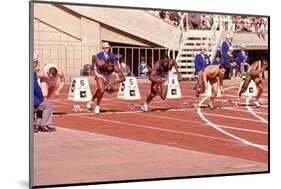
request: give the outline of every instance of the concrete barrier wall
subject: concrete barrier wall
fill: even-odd
[[[79,14],[94,20],[98,22],[112,27],[151,42],[159,46],[169,48],[171,40],[176,32],[177,32],[177,28],[171,24],[167,23],[143,10],[126,9],[114,8],[92,7],[80,6],[76,6],[66,5],[65,7]]]

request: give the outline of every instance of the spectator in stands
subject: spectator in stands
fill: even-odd
[[[117,60],[114,54],[110,52],[110,49],[111,47],[108,42],[104,42],[102,45],[103,51],[97,54],[97,58],[100,60],[107,61],[109,59],[115,60],[114,61],[114,63],[117,63]]]
[[[126,64],[123,57],[120,57],[119,62],[119,67],[122,72],[124,75],[125,76],[131,75],[130,68],[130,66]]]
[[[221,54],[222,60],[223,62],[221,63],[224,63],[224,58],[228,51],[229,51],[229,47],[232,46],[232,36],[229,34],[226,35],[226,40],[222,43]]]
[[[37,127],[39,128],[34,128],[34,132],[38,132],[38,130],[42,132],[52,132],[57,130],[49,125],[53,124],[52,123],[52,118],[53,108],[51,103],[47,100],[44,101],[44,98],[42,92],[41,87],[39,86],[37,74],[35,70],[34,71],[34,109],[37,109],[42,111],[42,118],[37,118],[37,122],[34,124],[39,126]],[[33,67],[36,68],[38,64],[40,59],[39,58],[35,52],[33,62]]]
[[[242,44],[241,49],[237,54],[237,55],[236,59],[238,72],[241,74],[244,74],[245,72],[245,66],[249,66],[249,58],[247,50],[246,52],[246,47],[247,46],[243,45]]]
[[[230,46],[228,51],[224,57],[224,61],[223,59],[224,64],[226,64],[225,80],[226,79],[235,79],[233,78],[237,76],[237,64],[233,55],[234,48],[231,46]]]
[[[168,11],[166,11],[164,15],[164,20],[169,21],[171,21],[171,13]]]
[[[203,30],[210,30],[212,27],[214,20],[212,15],[206,14],[202,14],[202,16],[201,21],[202,19],[201,28]]]
[[[264,41],[265,39],[265,35],[266,31],[265,26],[265,21],[261,18],[258,23],[257,31],[258,37],[263,39]]]
[[[206,47],[202,45],[201,47],[200,45],[200,53],[196,55],[194,60],[195,68],[195,75],[197,79],[197,82],[194,88],[194,90],[198,91],[196,90],[201,87],[199,85],[202,83],[201,78],[202,73],[207,66],[210,65],[210,61],[209,57],[206,53],[207,48]]]
[[[142,56],[141,59],[141,61],[139,67],[140,77],[147,77],[149,74],[151,70],[151,69],[150,65],[147,64],[145,59],[146,58]]]
[[[178,12],[171,12],[171,18],[175,25],[179,25],[181,18]]]
[[[200,27],[201,21],[201,17],[200,13],[188,13],[188,28],[191,29],[198,30]]]
[[[221,57],[219,53],[217,53],[213,62],[212,65],[217,65],[221,64],[222,60],[221,62]]]
[[[160,11],[159,14],[160,18],[164,19],[165,17],[165,11]]]

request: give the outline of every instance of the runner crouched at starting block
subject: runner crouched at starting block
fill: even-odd
[[[164,57],[155,63],[149,76],[149,80],[151,81],[151,91],[149,95],[148,95],[144,104],[142,108],[144,112],[148,112],[148,105],[152,100],[154,97],[158,95],[164,100],[166,99],[168,87],[169,77],[169,73],[172,69],[174,67],[178,76],[178,79],[181,80],[181,75],[178,69],[178,66],[175,60],[168,57],[168,55],[165,55]]]
[[[208,108],[211,109],[215,109],[214,102],[217,97],[219,90],[222,94],[223,86],[223,80],[226,69],[226,68],[225,64],[221,64],[219,65],[211,65],[206,68],[202,73],[202,77],[201,81],[204,83],[200,83],[200,89],[196,91],[196,95],[198,98],[200,93],[201,94],[205,93],[208,89],[208,83],[209,81],[212,88],[211,92],[211,96],[209,98]]]
[[[57,97],[59,95],[61,90],[64,86],[65,82],[65,79],[63,71],[56,66],[58,65],[52,64],[45,64],[43,68],[43,69],[40,70],[38,74],[38,78],[40,79],[40,83],[43,95],[43,96],[45,100],[52,96],[52,95],[54,92]],[[60,84],[58,86],[58,79],[60,80]]]
[[[257,107],[260,107],[261,105],[259,101],[263,91],[263,84],[262,79],[260,75],[267,69],[268,65],[268,63],[266,59],[262,59],[255,62],[251,65],[249,69],[246,73],[244,77],[243,83],[239,91],[238,96],[239,100],[241,99],[241,95],[246,91],[252,79],[256,85],[256,86],[258,89],[257,95],[256,95],[254,103]]]
[[[99,60],[94,54],[92,58],[93,70],[93,74],[97,84],[98,89],[97,89],[95,93],[92,97],[91,101],[87,104],[87,108],[90,110],[94,109],[93,108],[93,102],[97,97],[97,101],[95,109],[95,113],[98,114],[100,113],[100,103],[106,88],[109,88],[114,85],[122,82],[125,81],[125,77],[119,68],[117,63],[115,63],[113,59],[109,58],[108,60]],[[116,76],[115,73],[119,76],[119,80],[116,80]]]

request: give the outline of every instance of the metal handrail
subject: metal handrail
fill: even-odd
[[[215,21],[214,22],[214,23],[211,29],[213,33],[212,36],[213,39],[216,38],[217,33],[218,35],[218,36],[216,40],[216,43],[214,47],[211,48],[213,48],[212,51],[210,58],[210,60],[212,63],[215,57],[216,53],[216,52],[220,43],[222,37],[222,23]],[[217,27],[219,26],[219,31],[218,33],[217,31]],[[221,24],[220,27],[219,24],[220,24]]]
[[[178,45],[181,46],[184,42],[185,37],[184,24],[184,19],[186,16],[186,23],[188,18],[187,15],[187,13],[183,13],[182,18],[181,16],[181,20],[173,37],[168,46],[169,47],[168,54],[169,56],[171,51],[173,52],[173,58],[175,58],[175,51],[173,43],[174,44],[176,43],[176,39],[178,38],[176,38],[179,32],[182,34],[182,43]]]

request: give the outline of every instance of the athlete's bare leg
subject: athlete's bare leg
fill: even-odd
[[[255,81],[256,86],[258,90],[257,95],[255,99],[255,101],[258,101],[260,98],[263,92],[263,84],[261,79],[260,78],[256,78]]]
[[[98,88],[93,96],[92,95],[91,101],[94,102],[97,97],[98,92],[99,94],[99,90]]]
[[[160,86],[160,90],[161,90],[159,95],[163,101],[164,100],[165,100],[167,95],[168,87],[168,85],[162,84]]]
[[[151,91],[149,95],[147,96],[146,101],[147,106],[148,105],[156,95],[157,93],[157,87],[160,85],[158,83],[152,82],[151,85]]]
[[[104,83],[104,79],[100,77],[96,77],[96,79],[98,90],[96,92],[97,102],[97,106],[99,106],[102,98],[104,94],[104,89],[105,85]]]
[[[212,90],[212,93],[209,99],[209,107],[213,107],[214,106],[214,102],[217,96],[218,92],[218,82],[216,78],[215,79],[211,79],[210,82]]]
[[[246,92],[247,89],[249,85],[251,80],[244,80],[240,90],[238,94],[239,99],[240,99],[242,94],[245,92]]]

